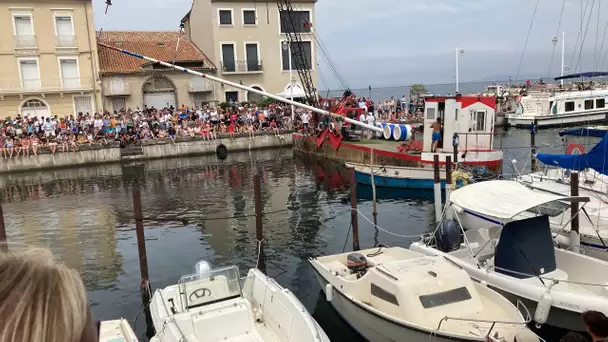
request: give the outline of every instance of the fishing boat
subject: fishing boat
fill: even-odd
[[[538,341],[537,337],[525,327],[531,318],[528,311],[525,318],[517,308],[494,290],[473,281],[460,267],[443,257],[430,257],[399,247],[386,248],[382,247],[363,250],[353,253],[345,253],[309,259],[326,297],[342,318],[368,341],[382,342],[397,341],[511,341]],[[521,311],[528,310],[520,304]]]
[[[434,185],[434,170],[431,168],[388,166],[379,166],[373,168],[373,178],[372,175],[372,167],[368,165],[353,163],[345,163],[346,167],[354,169],[355,175],[355,179],[359,184],[372,185],[372,177],[376,186],[380,187],[410,189],[433,189]],[[441,187],[445,189],[445,172],[439,176],[441,177]]]
[[[99,326],[99,342],[137,342],[138,340],[136,336],[128,322],[124,318],[120,318],[122,319],[116,320],[102,321]]]
[[[181,276],[178,284],[154,291],[150,305],[150,310],[156,333],[150,342],[206,341],[305,342],[324,342],[329,340],[323,331],[295,295],[256,269],[250,269],[245,279],[240,279],[239,268],[235,266],[213,269],[204,260],[196,264],[194,274]]]
[[[534,312],[533,317],[536,325],[548,325],[575,331],[586,331],[580,317],[583,311],[592,310],[608,313],[608,292],[605,287],[608,282],[608,262],[555,247],[549,217],[564,210],[564,202],[588,202],[589,198],[564,196],[534,191],[515,181],[496,180],[472,184],[453,191],[446,209],[456,219],[442,222],[433,237],[411,244],[409,249],[426,255],[443,256],[460,266],[475,280],[494,288],[513,301],[520,300]]]
[[[518,97],[515,112],[505,115],[508,126],[513,127],[526,128],[535,124],[539,128],[573,126],[598,122],[608,122],[608,107],[606,107],[606,99],[608,95],[608,89],[604,88],[580,90],[576,89],[566,90],[551,88],[547,84],[542,87],[532,87],[526,95]],[[604,72],[586,72],[558,77],[554,80],[578,79],[585,77],[596,77],[608,75]]]

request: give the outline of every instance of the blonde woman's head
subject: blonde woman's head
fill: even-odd
[[[84,286],[78,272],[60,263],[56,263],[49,250],[36,248],[18,252],[6,252],[0,251],[0,341],[25,342],[35,341],[40,342],[68,342],[91,341],[91,335],[94,328],[92,323]]]

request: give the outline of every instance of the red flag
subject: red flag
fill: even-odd
[[[341,134],[337,135],[332,132],[332,133],[329,134],[330,141],[334,149],[337,150],[340,146],[343,139],[343,137]]]
[[[325,128],[320,135],[316,138],[316,143],[318,149],[322,144],[325,139],[325,138],[328,133],[328,128]]]

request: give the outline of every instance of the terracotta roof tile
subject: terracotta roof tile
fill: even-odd
[[[143,55],[166,62],[200,62],[204,63],[204,69],[217,69],[212,61],[190,41],[183,34],[180,40],[178,49],[176,55],[176,48],[179,37],[179,31],[103,31],[101,41],[107,44],[112,45]],[[122,73],[139,72],[143,66],[151,62],[127,55],[107,48],[99,47],[100,68],[102,73]]]

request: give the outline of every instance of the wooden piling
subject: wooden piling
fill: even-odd
[[[352,169],[351,178],[351,220],[353,235],[353,250],[356,251],[360,249],[358,227],[358,214],[357,207],[356,186],[355,171],[356,170]]]
[[[536,148],[535,137],[537,129],[537,119],[534,119],[533,123],[530,129],[530,133],[531,155],[531,171],[534,172],[536,171]]]
[[[258,173],[254,177],[254,194],[255,208],[256,238],[257,258],[257,262],[256,267],[265,274],[267,270],[265,259],[264,247],[264,243],[263,224],[262,217],[263,213],[261,195],[261,177]]]
[[[572,249],[575,253],[580,253],[580,246],[579,223],[579,202],[573,200],[570,205],[571,207],[571,224],[570,241]],[[570,173],[570,194],[573,198],[579,196],[579,173],[575,171]]]
[[[452,167],[451,158],[450,156],[446,156],[446,187],[445,185],[446,193],[446,203],[448,203],[450,199],[450,196],[452,188]]]
[[[373,217],[375,228],[377,227],[377,215],[376,194],[376,189],[374,177],[374,150],[372,147],[371,151],[370,166],[371,181],[372,187],[372,195]]]
[[[145,239],[144,231],[140,189],[136,187],[133,190],[133,204],[136,226],[136,233],[139,257],[141,280],[141,286],[143,290],[149,286],[149,278],[147,258]]]
[[[440,171],[439,158],[439,154],[434,154],[434,200],[435,214],[436,222],[440,222],[442,214],[441,187]]]
[[[2,205],[0,203],[0,250],[7,251],[8,249],[7,244],[7,240],[5,228],[4,218]]]

